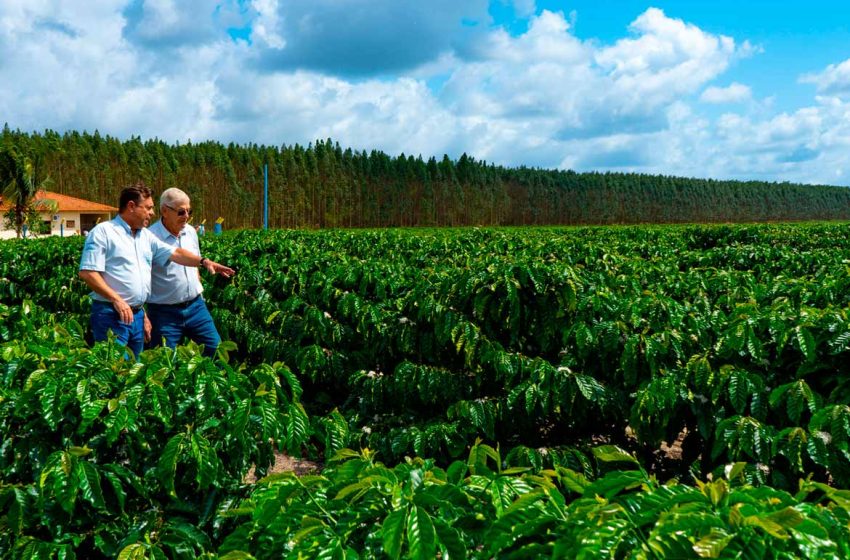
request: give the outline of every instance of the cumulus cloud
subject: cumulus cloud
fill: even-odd
[[[516,15],[522,18],[527,18],[536,14],[537,9],[535,0],[510,0]]]
[[[221,37],[222,26],[238,26],[241,19],[239,15],[241,11],[235,0],[149,0],[134,0],[122,10],[126,21],[124,33],[127,40],[153,50],[157,50],[201,44],[216,40]]]
[[[151,0],[79,3],[7,0],[0,5],[0,112],[11,126],[24,129],[95,130],[118,136],[158,137],[167,141],[206,140],[287,144],[329,137],[352,148],[432,156],[468,154],[498,164],[706,176],[850,184],[850,104],[844,96],[848,61],[805,78],[817,84],[819,95],[809,106],[777,114],[768,103],[747,103],[719,116],[707,104],[748,101],[752,95],[748,87],[735,82],[723,87],[714,85],[737,59],[759,52],[747,42],[712,33],[653,8],[637,16],[621,38],[607,44],[575,37],[571,15],[538,9],[534,2],[513,1],[514,10],[529,13],[526,30],[518,35],[490,22],[484,0],[430,4],[381,0],[341,3],[330,0],[236,0],[223,2]],[[231,34],[232,28],[249,30],[246,35]]]
[[[751,89],[745,85],[737,83],[733,83],[726,87],[720,87],[712,86],[705,89],[700,97],[700,101],[711,104],[716,104],[737,103],[750,100],[752,96]]]
[[[814,83],[817,87],[817,91],[822,94],[846,97],[850,97],[850,58],[840,63],[829,65],[826,69],[819,73],[813,74],[808,74],[801,77],[800,81],[804,83]]]
[[[237,72],[218,81],[221,98],[216,101],[221,115],[216,121],[234,136],[272,144],[300,142],[305,143],[315,139],[330,137],[344,145],[360,149],[381,149],[390,153],[439,154],[455,140],[454,116],[440,106],[426,86],[419,80],[403,79],[392,82],[369,80],[353,84],[348,81],[311,72],[298,72],[256,77],[255,87],[245,91]],[[284,125],[286,133],[280,132]]]
[[[240,61],[233,51],[219,44],[188,50],[176,58],[174,65],[185,72],[166,74],[150,74],[152,78],[115,92],[104,99],[98,118],[101,128],[120,136],[138,135],[185,141],[203,141],[209,139],[227,139],[230,133],[222,119],[225,100],[220,88],[221,72],[233,73]]]
[[[735,41],[730,37],[710,34],[679,19],[669,18],[660,9],[650,8],[636,19],[629,27],[637,37],[621,39],[612,46],[601,50],[596,55],[596,62],[607,72],[616,91],[614,95],[627,107],[631,105],[659,105],[668,103],[679,96],[691,93],[726,70],[736,52]]]
[[[850,104],[834,98],[825,98],[813,105],[790,112],[784,112],[765,119],[756,119],[743,115],[729,113],[721,117],[709,132],[713,156],[706,166],[716,177],[726,172],[729,176],[828,184],[850,184],[846,153],[850,145]]]
[[[124,21],[119,12],[120,6],[106,2],[76,4],[23,2],[10,1],[0,4],[0,80],[5,84],[0,90],[0,112],[10,125],[28,128],[50,128],[61,130],[67,128],[92,129],[98,126],[98,113],[104,98],[138,81],[137,66],[123,44],[121,33]]]
[[[251,23],[251,35],[257,41],[259,45],[265,45],[274,49],[283,49],[287,43],[280,33],[280,17],[278,11],[278,4],[277,0],[254,0],[252,4],[256,14]]]
[[[264,68],[284,71],[302,69],[349,77],[367,77],[408,70],[427,62],[454,48],[476,34],[473,27],[489,23],[487,0],[432,0],[426,3],[415,0],[352,0],[344,3],[334,0],[289,0],[278,3],[274,23],[263,22],[263,33],[272,33],[281,38],[284,46],[266,50],[260,54],[260,64]]]
[[[640,136],[667,129],[669,106],[683,95],[693,93],[720,74],[738,52],[733,39],[708,34],[679,20],[668,18],[660,10],[650,9],[636,19],[630,28],[635,35],[601,47],[577,39],[563,13],[545,11],[530,20],[527,32],[515,37],[496,29],[479,47],[479,61],[462,61],[446,83],[441,95],[445,105],[466,122],[480,120],[489,123],[483,138],[495,136],[504,140],[484,142],[478,133],[474,141],[482,156],[504,163],[511,149],[523,149],[516,144],[540,145],[543,138],[553,143],[600,138],[597,149],[623,151],[622,143],[604,141],[604,137],[627,134],[636,135],[635,145],[642,143]],[[593,167],[596,159],[573,159],[579,165]],[[646,158],[630,155],[627,160],[635,165]]]

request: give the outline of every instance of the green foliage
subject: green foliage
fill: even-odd
[[[17,237],[21,237],[23,228],[26,223],[34,233],[44,233],[44,227],[38,212],[44,204],[36,200],[37,191],[44,188],[49,182],[45,175],[41,164],[42,158],[38,156],[34,157],[24,149],[16,145],[4,134],[0,146],[0,198],[9,208],[0,219],[16,231]]]
[[[231,282],[214,278],[205,292],[226,342],[215,362],[201,357],[193,346],[144,353],[140,363],[126,361],[115,341],[88,347],[86,288],[75,279],[80,240],[13,241],[0,243],[0,426],[3,430],[0,553],[7,555],[142,557],[427,557],[846,557],[847,497],[835,488],[850,487],[850,383],[845,375],[850,336],[846,225],[833,224],[659,228],[422,231],[242,232],[204,240],[204,253],[241,271]],[[241,482],[251,464],[264,477],[276,450],[326,461],[318,475],[272,474],[251,489]]]
[[[357,551],[358,557],[419,558],[511,558],[547,557],[562,558],[638,557],[655,558],[725,558],[730,557],[785,558],[842,558],[850,549],[847,493],[820,484],[802,483],[797,495],[741,482],[742,464],[728,470],[728,477],[687,487],[674,481],[663,485],[642,471],[614,470],[597,480],[576,485],[580,477],[566,467],[540,471],[502,465],[498,451],[481,443],[472,446],[467,463],[455,462],[445,470],[420,459],[410,459],[391,468],[373,460],[371,453],[346,450],[317,477],[273,476],[261,481],[249,497],[225,514],[242,521],[226,539],[219,553],[239,551],[254,558],[313,556],[334,551]],[[603,462],[635,465],[635,458],[611,446],[594,450],[594,455]]]
[[[0,320],[9,340],[0,344],[0,429],[5,436],[0,452],[2,517],[0,535],[0,557],[118,557],[194,557],[193,552],[211,551],[210,535],[221,529],[215,511],[239,495],[249,466],[265,472],[271,462],[275,445],[297,451],[306,441],[308,420],[298,400],[299,391],[281,381],[287,377],[277,365],[249,369],[203,358],[194,346],[145,352],[140,363],[125,360],[124,349],[111,340],[89,349],[80,338],[27,302],[15,309],[0,305]]]
[[[261,226],[264,164],[268,166],[269,224],[273,228],[409,227],[505,225],[512,226],[646,223],[757,222],[850,218],[850,192],[841,187],[780,183],[724,181],[627,173],[577,173],[570,170],[514,169],[497,166],[463,154],[456,159],[345,149],[331,139],[318,139],[306,146],[225,145],[210,141],[170,145],[160,140],[123,139],[83,131],[28,133],[6,128],[0,134],[0,144],[32,155],[60,187],[62,193],[115,205],[115,192],[139,178],[159,192],[174,186],[185,190],[192,198],[196,219],[211,222],[221,215],[226,228],[257,228]],[[694,245],[707,251],[723,243],[722,237],[697,234],[693,236]],[[511,283],[523,277],[508,277],[496,290],[511,294]]]

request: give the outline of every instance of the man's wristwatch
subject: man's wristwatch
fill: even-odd
[[[206,262],[209,260],[205,257],[200,258],[199,267],[204,267]]]

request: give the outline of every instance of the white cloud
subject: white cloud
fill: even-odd
[[[279,7],[277,0],[253,0],[252,5],[254,9],[257,13],[257,17],[252,21],[252,37],[261,44],[265,44],[274,49],[280,49],[285,47],[286,41],[281,35],[280,24],[280,18],[278,14]]]
[[[224,90],[220,107],[228,107],[218,122],[236,138],[248,138],[274,145],[297,142],[305,143],[318,138],[330,137],[344,145],[360,149],[381,149],[393,154],[404,152],[427,156],[440,154],[445,145],[452,143],[455,130],[453,115],[441,107],[425,85],[417,80],[405,79],[389,82],[374,80],[353,84],[340,79],[307,72],[298,72],[255,78],[254,87],[246,91],[236,74],[228,78],[226,85],[219,81]]]
[[[527,18],[535,15],[537,9],[535,0],[511,0],[515,12],[518,17]]]
[[[222,23],[232,25],[239,10],[235,0],[133,0],[126,5],[122,12],[126,22],[124,33],[127,40],[154,51],[166,50],[192,45],[199,45],[216,40],[221,31]]]
[[[155,37],[168,32],[173,28],[179,26],[182,22],[178,7],[173,0],[146,0],[143,5],[143,15],[140,27],[141,27],[144,34]]]
[[[823,118],[824,108],[808,107],[791,114],[783,113],[765,121],[752,121],[746,117],[735,114],[727,114],[718,119],[717,128],[719,137],[735,143],[735,149],[748,152],[757,151],[761,152],[768,148],[785,148],[804,142],[815,142],[824,124]]]
[[[0,79],[5,84],[0,90],[0,112],[10,125],[37,129],[96,128],[98,115],[105,98],[138,81],[138,67],[123,41],[121,33],[124,22],[118,10],[120,6],[103,3],[85,3],[78,6],[51,2],[28,2],[17,5],[4,2],[0,9]]]
[[[735,41],[730,37],[712,35],[678,19],[668,18],[660,9],[650,8],[636,19],[630,27],[637,37],[618,40],[613,46],[601,49],[596,55],[596,62],[608,72],[617,96],[625,105],[659,105],[668,103],[682,95],[692,93],[727,69],[736,52]]]
[[[708,127],[709,139],[700,145],[711,147],[711,158],[703,156],[701,164],[711,176],[727,176],[745,178],[827,184],[850,184],[850,175],[847,171],[847,152],[850,147],[850,104],[830,99],[828,103],[820,103],[788,113],[782,113],[766,119],[754,119],[744,115],[730,113],[722,116],[713,127]]]
[[[265,39],[271,31],[285,43],[285,48],[258,49],[259,64],[268,71],[306,70],[339,76],[363,78],[404,73],[449,51],[462,52],[471,39],[483,33],[490,20],[487,0],[430,0],[426,2],[411,0],[292,0],[273,2],[264,0],[253,5],[261,9],[262,17],[257,19],[257,30]]]
[[[850,60],[803,78],[817,84],[820,94],[809,106],[777,114],[768,99],[735,107],[738,111],[716,116],[706,104],[751,101],[750,88],[735,81],[725,87],[712,86],[737,59],[759,51],[748,43],[708,32],[651,8],[633,20],[629,35],[608,44],[577,39],[565,14],[545,10],[529,18],[527,31],[515,37],[501,27],[479,28],[461,44],[436,39],[427,49],[410,53],[405,60],[423,60],[414,70],[356,79],[314,67],[274,69],[258,62],[274,51],[286,51],[299,36],[285,33],[298,22],[286,21],[288,1],[254,0],[237,14],[237,2],[222,2],[218,18],[191,14],[192,9],[209,11],[211,3],[198,0],[191,5],[163,0],[132,3],[135,13],[122,2],[5,1],[0,6],[0,112],[13,128],[99,131],[120,137],[157,137],[170,142],[217,140],[279,145],[330,137],[347,147],[428,156],[469,154],[498,164],[618,170],[724,178],[732,177],[850,184],[850,103],[846,97]],[[473,5],[454,9],[453,15],[429,20],[429,32],[439,30],[464,13],[482,14],[479,0]],[[251,42],[232,40],[226,31],[247,17],[252,17]],[[299,4],[300,16],[338,12],[329,0],[315,13],[307,2]],[[191,40],[177,39],[193,17],[204,21]],[[131,19],[136,27],[129,34],[126,25]],[[537,4],[516,2],[529,10]],[[392,44],[378,37],[373,44]]]
[[[748,86],[738,83],[733,83],[724,88],[713,86],[706,88],[700,97],[700,101],[711,104],[737,103],[750,100],[752,96],[751,90]]]
[[[838,64],[831,64],[822,72],[815,74],[808,74],[801,77],[800,81],[804,83],[814,83],[817,87],[819,93],[846,97],[850,97],[850,58]]]
[[[631,27],[637,35],[603,48],[580,40],[573,35],[563,14],[546,11],[531,19],[527,33],[515,37],[497,29],[480,49],[481,61],[472,63],[460,62],[443,89],[441,98],[462,123],[486,122],[469,141],[479,156],[503,163],[516,163],[517,154],[542,153],[547,159],[534,159],[533,164],[555,165],[571,159],[546,155],[557,150],[576,150],[573,140],[581,144],[598,137],[598,149],[620,153],[635,166],[648,158],[622,153],[628,143],[621,139],[613,142],[605,138],[629,136],[637,146],[646,141],[642,136],[668,128],[668,108],[685,94],[693,93],[723,71],[737,52],[733,39],[708,35],[693,26],[664,16],[660,10],[651,9],[640,16]],[[575,157],[571,160],[580,163],[589,159]],[[548,149],[536,152],[544,144]]]
[[[211,138],[226,139],[228,131],[223,125],[219,111],[224,101],[218,83],[220,76],[219,72],[238,67],[239,62],[226,44],[218,44],[183,51],[174,64],[185,72],[177,74],[153,74],[150,80],[116,92],[104,99],[98,120],[107,131],[120,136],[138,135],[183,141],[203,141]]]

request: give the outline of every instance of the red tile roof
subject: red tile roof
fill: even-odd
[[[38,201],[47,199],[54,201],[57,205],[57,211],[63,212],[102,213],[112,212],[116,213],[119,209],[110,206],[53,192],[41,190],[36,194],[35,199]],[[10,206],[0,196],[0,212],[4,212],[8,210]]]

